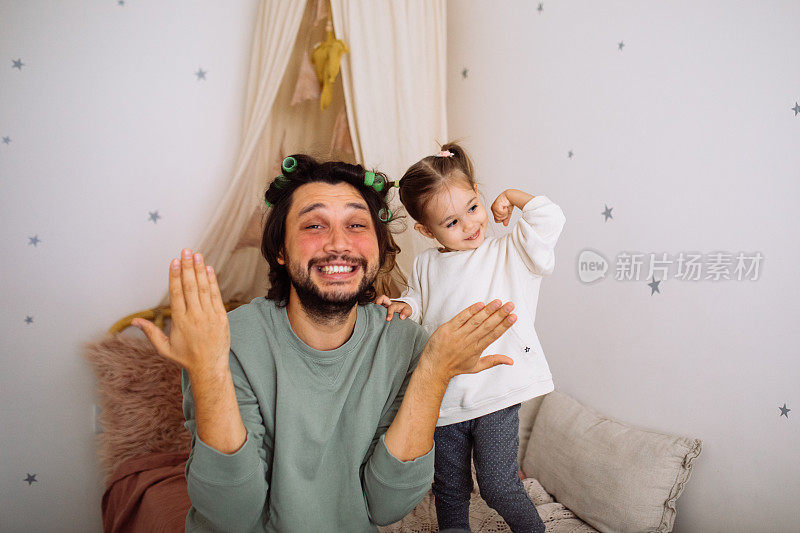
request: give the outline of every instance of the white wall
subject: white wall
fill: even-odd
[[[0,137],[10,137],[10,144],[0,143],[1,216],[0,239],[5,258],[0,279],[0,344],[0,531],[100,531],[101,480],[90,418],[96,384],[89,367],[83,362],[79,346],[127,314],[153,306],[165,293],[168,261],[183,247],[196,244],[231,172],[239,144],[245,86],[256,0],[147,2],[138,0],[68,1],[0,1]],[[161,219],[151,223],[148,212],[158,210]],[[194,76],[199,67],[208,72],[204,81]],[[27,240],[37,234],[41,242],[35,247]],[[36,483],[24,482],[28,474],[36,474]],[[18,58],[24,63],[21,70],[11,67]]]
[[[643,427],[701,438],[705,445],[677,507],[676,532],[797,532],[800,467],[800,362],[795,334],[800,313],[796,283],[800,154],[800,116],[790,109],[800,100],[800,31],[800,3],[727,1],[544,1],[540,13],[536,1],[477,2],[459,0],[448,2],[449,130],[472,153],[489,202],[504,188],[514,187],[550,197],[562,207],[568,219],[557,248],[556,272],[542,284],[536,326],[558,387],[591,407]],[[680,252],[761,252],[764,257],[757,281],[682,281],[674,278],[675,266],[653,296],[647,282],[614,280],[615,257],[622,251],[676,255]],[[584,248],[596,249],[612,264],[606,280],[583,284],[577,276],[577,257]],[[606,204],[614,210],[608,223],[601,214]],[[794,409],[781,418],[779,405]]]

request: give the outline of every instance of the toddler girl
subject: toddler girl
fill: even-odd
[[[470,463],[473,459],[481,495],[490,507],[496,510],[514,532],[545,532],[545,528],[518,475],[519,417],[520,402],[548,393],[555,387],[533,324],[542,277],[554,271],[554,247],[566,220],[561,208],[544,196],[534,196],[511,188],[500,194],[490,207],[494,221],[508,225],[515,206],[523,215],[507,236],[487,239],[488,215],[479,196],[471,162],[461,147],[453,143],[444,145],[438,155],[426,157],[409,168],[399,183],[400,200],[422,235],[437,240],[441,247],[427,250],[415,258],[407,289],[398,300],[380,297],[375,302],[387,307],[387,321],[398,311],[401,319],[410,317],[431,331],[476,301],[514,301],[518,321],[483,353],[507,355],[514,360],[513,366],[499,365],[480,373],[460,375],[451,380],[442,403],[435,433],[435,473],[433,487],[439,528],[469,529],[468,514],[472,480]]]

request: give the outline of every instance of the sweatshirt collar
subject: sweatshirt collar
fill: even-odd
[[[366,329],[367,316],[362,305],[357,305],[357,315],[354,329],[349,339],[341,346],[335,349],[323,351],[315,349],[309,346],[298,337],[293,330],[289,321],[286,306],[278,308],[278,314],[280,318],[281,326],[280,328],[286,341],[289,345],[302,354],[321,361],[333,361],[345,356],[356,349],[361,345]]]

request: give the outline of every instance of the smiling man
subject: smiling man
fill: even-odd
[[[170,266],[170,291],[173,325],[169,339],[148,321],[136,320],[161,354],[181,364],[186,425],[192,434],[192,449],[185,471],[192,505],[186,519],[186,531],[376,531],[376,526],[399,520],[417,504],[430,487],[433,475],[433,435],[443,394],[451,377],[513,362],[503,355],[480,356],[484,349],[507,330],[514,321],[513,304],[475,303],[429,336],[414,321],[386,321],[384,308],[371,303],[376,296],[373,285],[380,268],[391,264],[397,251],[386,223],[386,178],[345,163],[318,163],[308,156],[294,155],[285,162],[284,175],[271,184],[264,198],[271,207],[262,238],[262,252],[270,266],[270,292],[226,315],[213,269],[204,265],[202,256],[186,250]]]

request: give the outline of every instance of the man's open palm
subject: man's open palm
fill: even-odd
[[[230,345],[230,330],[227,315],[213,268],[205,266],[202,254],[194,253],[189,249],[183,249],[180,261],[175,259],[171,262],[169,276],[169,287],[172,328],[168,337],[150,321],[138,318],[132,321],[132,325],[140,328],[161,355],[177,363],[192,373],[200,373],[212,375],[227,371]]]

